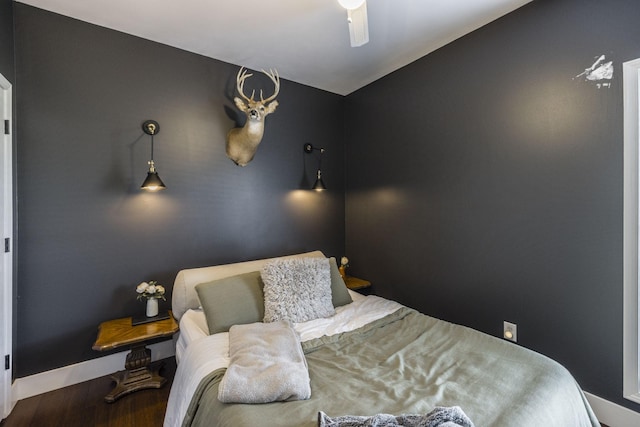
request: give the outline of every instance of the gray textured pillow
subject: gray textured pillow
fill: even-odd
[[[347,304],[353,302],[345,283],[340,274],[335,257],[331,257],[330,259],[331,275],[331,282],[332,302],[334,307],[339,307]]]
[[[328,258],[295,258],[293,259],[275,259],[265,264],[261,272],[261,276],[264,283],[264,322],[272,322],[280,320],[289,320],[295,322],[302,322],[319,318],[329,317],[336,314],[332,303],[330,263]]]
[[[204,311],[210,334],[228,331],[230,327],[236,324],[248,324],[262,321],[264,314],[263,293],[262,289],[263,285],[260,272],[255,271],[196,285],[195,288]]]

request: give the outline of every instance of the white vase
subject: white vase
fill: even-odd
[[[149,317],[153,317],[158,315],[158,299],[156,298],[150,298],[147,300],[146,311],[146,316]]]

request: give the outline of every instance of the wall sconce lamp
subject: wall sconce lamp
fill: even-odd
[[[154,135],[158,134],[160,129],[158,122],[152,120],[148,120],[142,123],[142,128],[145,133],[151,136],[151,157],[148,163],[149,165],[149,170],[146,178],[141,187],[141,189],[152,192],[166,189],[166,187],[158,175],[155,166],[153,158],[154,150]]]
[[[322,155],[324,152],[324,148],[319,148],[315,147],[311,144],[308,143],[304,145],[304,151],[307,153],[311,153],[315,150],[320,151],[320,156],[318,165],[317,176],[315,183],[312,188],[313,190],[318,191],[322,191],[327,190],[322,179],[321,170],[321,165]]]

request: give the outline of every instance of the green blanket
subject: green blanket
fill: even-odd
[[[581,390],[566,369],[551,359],[516,345],[464,327],[435,319],[407,308],[403,309],[354,331],[313,340],[303,343],[311,380],[312,396],[310,400],[255,405],[245,404],[224,404],[217,400],[218,385],[225,369],[214,371],[200,383],[184,421],[183,426],[247,427],[260,425],[302,427],[317,426],[318,412],[323,410],[328,416],[391,414],[426,414],[438,406],[460,406],[476,426],[507,427],[599,426]]]

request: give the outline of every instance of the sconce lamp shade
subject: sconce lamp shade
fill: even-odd
[[[151,136],[151,157],[148,163],[149,164],[149,168],[146,179],[141,186],[141,189],[153,192],[166,189],[166,187],[158,175],[155,166],[153,158],[154,150],[154,137],[160,130],[159,124],[155,121],[151,120],[147,120],[142,124],[142,128],[145,133]]]
[[[318,191],[322,191],[326,190],[326,187],[323,182],[321,174],[321,170],[318,170],[317,173],[317,178],[313,187],[312,188],[313,190]]]
[[[147,174],[147,176],[141,187],[141,189],[153,192],[166,189],[166,187],[160,178],[155,170],[153,171],[150,170]]]

